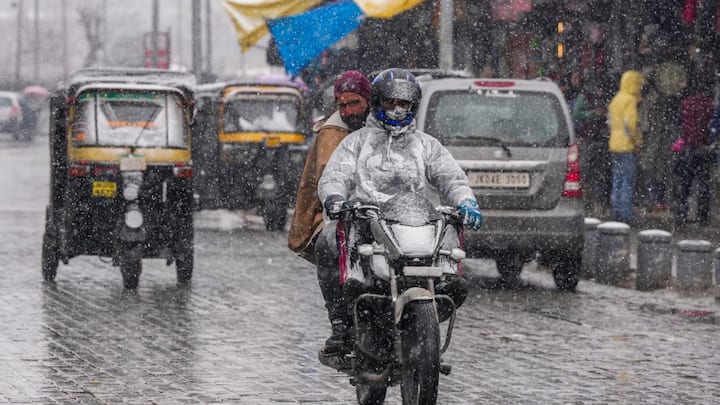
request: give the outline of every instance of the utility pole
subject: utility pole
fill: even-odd
[[[193,72],[199,79],[202,69],[202,59],[201,14],[201,5],[200,0],[192,0],[192,18],[191,27],[192,33],[191,37],[192,45],[192,60]]]
[[[179,66],[184,65],[183,48],[183,12],[184,7],[176,7],[177,26],[177,30],[176,28],[177,36],[175,41],[175,45],[176,51],[174,52],[175,58],[175,63]]]
[[[107,5],[107,0],[102,0],[102,45],[103,43],[102,52],[103,52],[102,59],[102,64],[107,67],[108,63],[108,57],[107,50],[109,46],[108,41],[108,31],[107,26],[108,28]]]
[[[205,0],[206,2],[206,50],[206,70],[209,75],[212,71],[212,37],[211,30],[212,26],[211,7],[211,0]]]
[[[18,0],[17,5],[18,9],[17,30],[17,37],[16,60],[16,70],[15,75],[17,81],[21,81],[22,55],[22,42],[23,20],[23,0]]]
[[[440,0],[440,16],[439,39],[439,64],[441,69],[452,69],[454,64],[453,57],[453,11],[454,7],[453,0]]]
[[[158,47],[159,35],[158,31],[159,19],[159,4],[158,0],[153,0],[152,7],[152,30],[151,37],[152,59],[152,67],[157,68],[158,66]]]
[[[61,4],[62,10],[62,34],[63,72],[63,79],[68,77],[69,73],[68,55],[67,36],[67,7],[66,0],[62,0]]]
[[[33,78],[36,83],[39,78],[39,49],[40,45],[39,40],[39,0],[34,0],[34,37],[33,70]]]

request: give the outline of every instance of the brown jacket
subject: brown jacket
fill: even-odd
[[[299,185],[294,213],[288,236],[288,247],[305,259],[314,264],[315,260],[314,244],[315,238],[322,229],[323,223],[322,203],[319,199],[317,193],[318,182],[333,152],[349,132],[347,125],[343,121],[337,111],[328,118],[316,124],[313,129],[317,132],[317,136],[306,158],[305,165]]]

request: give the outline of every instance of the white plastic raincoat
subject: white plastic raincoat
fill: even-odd
[[[447,150],[442,146],[438,140],[423,132],[416,130],[414,121],[401,135],[389,136],[388,132],[378,120],[371,114],[367,120],[366,126],[348,135],[333,153],[319,182],[317,193],[321,202],[331,195],[340,195],[347,200],[373,204],[381,204],[400,192],[415,192],[428,195],[438,192],[442,204],[456,207],[462,200],[475,198],[465,173]]]

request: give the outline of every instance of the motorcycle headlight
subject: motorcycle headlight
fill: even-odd
[[[420,226],[410,226],[398,224],[393,224],[390,227],[400,249],[403,254],[411,256],[428,256],[433,254],[434,252],[438,237],[438,228],[435,224],[431,224]]]
[[[140,207],[134,206],[130,206],[127,210],[125,214],[124,219],[126,225],[131,228],[136,229],[142,226],[144,221],[142,213],[139,208]]]

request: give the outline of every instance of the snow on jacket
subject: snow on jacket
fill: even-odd
[[[643,78],[641,72],[631,70],[623,73],[620,83],[620,89],[608,106],[608,115],[610,130],[609,147],[609,151],[613,153],[626,153],[635,152],[638,147],[642,145],[642,136],[638,127],[638,104],[640,100],[640,93],[643,82]]]
[[[682,143],[687,147],[696,147],[709,144],[709,126],[713,112],[713,103],[711,98],[704,94],[700,93],[695,93],[683,99],[681,105],[681,133]]]
[[[331,195],[339,195],[348,200],[374,204],[381,204],[400,192],[415,192],[427,195],[433,192],[438,192],[442,204],[456,206],[464,199],[475,199],[466,175],[448,151],[442,146],[438,140],[423,132],[415,130],[414,121],[406,132],[397,136],[390,136],[379,121],[370,114],[365,127],[354,132],[344,139],[333,154],[319,182],[318,196],[321,202]]]
[[[310,262],[314,264],[314,238],[323,228],[323,213],[322,204],[317,195],[318,182],[332,153],[350,131],[337,110],[327,119],[316,124],[313,129],[317,134],[316,138],[311,147],[306,158],[304,169],[299,184],[295,208],[288,236],[288,247]]]

